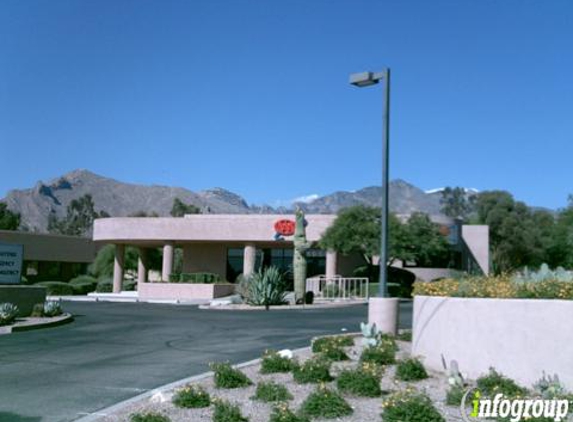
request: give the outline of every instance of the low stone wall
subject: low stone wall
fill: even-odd
[[[205,284],[183,283],[138,283],[138,295],[140,300],[177,300],[184,301],[198,299],[212,299],[227,296],[233,294],[235,290],[235,285],[231,284]]]
[[[468,377],[474,379],[487,372],[491,367],[529,388],[545,373],[552,375],[557,374],[566,388],[573,391],[573,345],[571,341],[573,314],[573,301],[558,300],[457,298],[415,296],[414,302],[412,353],[423,358],[424,365],[434,370],[444,371],[443,362],[457,361],[461,372]]]
[[[36,286],[26,286],[4,285],[0,285],[0,303],[11,303],[15,305],[19,308],[19,316],[22,317],[29,316],[32,312],[34,305],[39,303],[42,304],[46,301],[46,290],[44,287]]]

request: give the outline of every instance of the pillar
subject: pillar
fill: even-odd
[[[330,250],[326,252],[326,264],[325,275],[327,279],[331,279],[335,277],[337,274],[337,252]]]
[[[253,244],[246,244],[244,248],[243,276],[246,277],[250,275],[254,272],[256,259],[256,246]]]
[[[120,293],[122,290],[122,286],[124,275],[124,261],[125,245],[121,244],[116,244],[115,247],[114,272],[113,273],[113,293]]]
[[[147,249],[142,247],[139,248],[138,267],[138,284],[141,283],[146,283],[148,280],[148,274],[147,253]]]
[[[173,264],[174,246],[173,242],[167,242],[163,247],[163,251],[162,274],[162,281],[169,281],[169,278],[172,273],[173,269]]]

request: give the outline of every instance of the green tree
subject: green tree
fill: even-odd
[[[446,187],[441,194],[440,204],[442,205],[441,211],[446,215],[453,218],[461,218],[465,221],[471,213],[475,211],[476,196],[467,194],[464,188],[460,187]]]
[[[200,208],[192,204],[187,204],[183,203],[180,199],[176,197],[173,202],[173,205],[170,214],[173,217],[182,217],[186,214],[200,214],[201,212]]]
[[[5,203],[0,202],[0,230],[17,230],[20,224],[20,214],[10,211]]]
[[[91,195],[87,194],[79,198],[72,200],[68,206],[66,216],[62,219],[58,219],[54,214],[50,214],[48,221],[48,232],[76,236],[85,236],[90,234],[93,227],[93,220],[97,218],[110,217],[105,211],[96,212],[94,208],[94,203]]]
[[[416,212],[411,215],[406,225],[406,230],[408,234],[407,244],[404,246],[410,245],[411,256],[411,260],[415,261],[417,266],[426,267],[432,267],[438,262],[446,260],[450,252],[450,247],[448,241],[440,232],[439,227],[436,223],[432,222],[427,214]]]
[[[113,273],[115,254],[115,245],[109,244],[102,247],[98,252],[93,262],[90,266],[89,272],[98,278],[111,277]],[[138,267],[139,249],[128,245],[125,249],[124,262],[124,271],[136,273]],[[149,248],[146,250],[148,266],[149,270],[161,270],[162,255],[159,249],[155,248]]]

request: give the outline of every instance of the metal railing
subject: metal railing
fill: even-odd
[[[367,300],[369,297],[369,282],[368,278],[358,277],[347,278],[339,276],[332,277],[320,276],[306,279],[306,291],[313,291],[314,297],[327,300],[353,300],[362,299]]]

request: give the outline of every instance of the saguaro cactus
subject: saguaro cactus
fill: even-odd
[[[310,242],[307,242],[305,225],[304,212],[298,207],[295,213],[296,221],[294,237],[293,241],[294,245],[293,264],[295,297],[296,303],[302,303],[304,300],[307,270],[306,251],[310,246]]]

